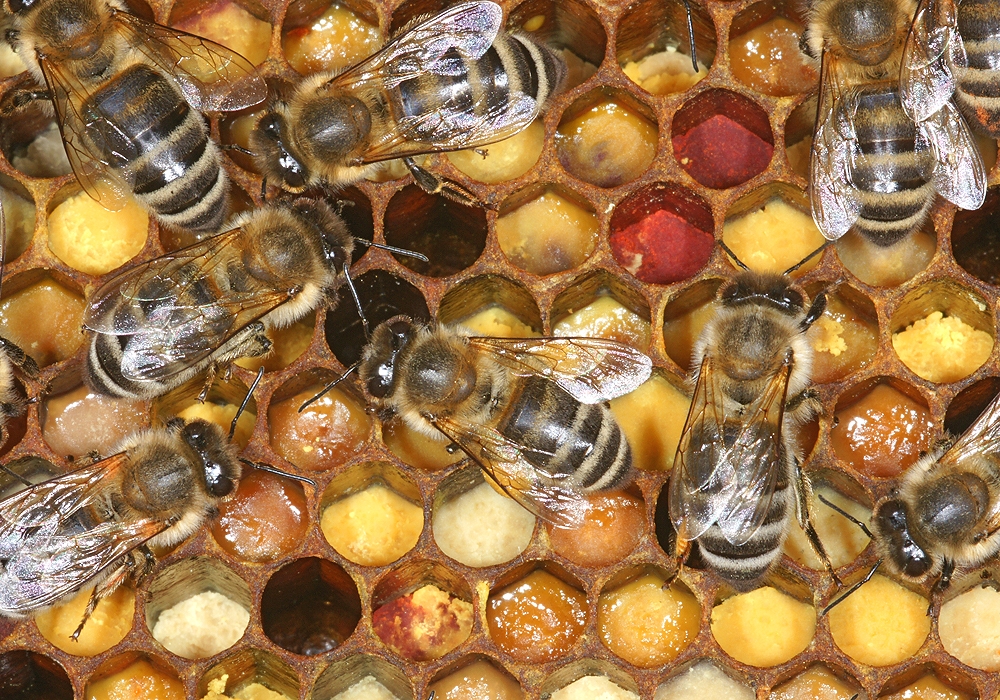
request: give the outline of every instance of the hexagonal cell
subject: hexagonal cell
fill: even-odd
[[[710,206],[700,197],[684,187],[670,183],[655,183],[642,188],[626,197],[616,206],[611,218],[609,242],[616,261],[642,282],[657,284],[667,284],[687,279],[696,274],[709,260],[715,247],[713,215]]]
[[[172,6],[168,20],[165,24],[196,35],[210,39],[238,53],[255,65],[262,63],[267,56],[271,37],[270,12],[255,0],[181,0]]]
[[[241,449],[246,447],[254,428],[257,412],[257,404],[253,396],[248,396],[248,387],[235,376],[215,378],[203,402],[199,398],[205,387],[205,379],[198,377],[152,401],[154,417],[164,423],[175,416],[186,421],[201,419],[217,425],[228,434],[243,402],[247,400],[246,407],[239,415],[232,441]]]
[[[5,296],[0,303],[0,335],[19,346],[36,361],[40,368],[67,358],[78,349],[83,339],[80,329],[85,302],[80,294],[58,282],[49,275],[38,269],[4,281]]]
[[[996,329],[990,306],[977,294],[948,279],[941,279],[922,285],[906,294],[890,319],[893,349],[901,361],[918,376],[936,383],[957,382],[973,373],[986,362],[993,349]]]
[[[406,673],[379,657],[365,654],[355,654],[330,664],[318,677],[309,697],[315,700],[365,700],[369,698],[404,700],[413,700],[414,695]]]
[[[161,700],[183,700],[185,693],[184,687],[176,670],[159,658],[133,652],[129,652],[108,660],[101,664],[88,680],[85,687],[85,697],[89,700],[117,700],[117,698],[133,696],[137,693],[143,693]]]
[[[396,315],[405,314],[418,321],[427,321],[430,317],[426,302],[420,290],[404,280],[382,270],[373,270],[353,280],[362,308],[371,328]],[[358,312],[351,299],[347,298],[335,308],[327,311],[325,326],[326,342],[337,359],[346,367],[360,360],[361,350],[367,341]]]
[[[969,678],[951,669],[940,667],[936,669],[939,675],[945,676],[945,683],[934,673],[927,673],[925,668],[918,667],[887,681],[878,699],[883,700],[973,700],[979,697],[975,683]]]
[[[491,566],[509,561],[526,549],[534,532],[535,518],[533,514],[486,482],[481,469],[476,465],[455,472],[441,482],[434,494],[432,527],[434,540],[444,554],[468,566],[477,567]]]
[[[142,251],[146,244],[149,232],[149,216],[131,196],[120,211],[109,211],[80,188],[75,181],[60,189],[47,206],[48,222],[47,240],[50,251],[65,264],[78,271],[92,275],[103,275],[131,260]]]
[[[429,686],[429,690],[433,691],[435,695],[443,700],[470,698],[482,698],[486,700],[523,700],[524,694],[517,680],[496,661],[484,655],[478,654],[454,662],[435,674]]]
[[[930,220],[920,228],[899,240],[884,246],[873,242],[851,230],[836,242],[836,248],[839,259],[846,269],[864,283],[875,286],[894,286],[899,285],[912,278],[928,266],[936,250],[936,241]]]
[[[413,467],[430,472],[441,470],[466,458],[465,454],[459,450],[449,452],[449,443],[446,439],[436,440],[410,428],[402,419],[395,415],[382,424],[382,438],[385,445],[390,451],[405,463]]]
[[[275,693],[282,697],[264,696],[269,700],[290,700],[298,698],[300,682],[294,669],[279,658],[268,652],[256,649],[247,649],[226,657],[206,671],[198,682],[198,697],[202,697],[211,690],[236,698],[247,696],[258,697],[266,692]]]
[[[343,568],[333,562],[315,557],[306,557],[287,564],[273,574],[266,585],[261,598],[260,614],[264,633],[273,643],[290,652],[310,656],[324,653],[340,646],[354,631],[362,616],[361,602],[356,584]]]
[[[145,622],[153,637],[169,651],[187,659],[199,659],[213,656],[230,647],[242,637],[249,623],[253,602],[249,586],[234,572],[217,559],[206,557],[192,557],[178,562],[158,571],[149,587],[145,611]]]
[[[600,594],[597,617],[598,632],[603,644],[616,655],[633,665],[642,668],[650,668],[670,663],[692,643],[700,632],[701,608],[695,596],[679,581],[664,589],[668,574],[652,564],[622,570],[605,584]]]
[[[685,423],[691,400],[681,380],[658,369],[654,369],[652,376],[638,388],[626,395],[612,400],[610,404],[611,410],[629,442],[635,467],[644,471],[665,471],[672,467],[681,432]]]
[[[870,380],[854,387],[840,396],[835,409],[834,424],[829,438],[835,455],[859,472],[878,478],[899,476],[925,452],[929,450],[938,436],[938,429],[931,417],[926,399],[912,387],[898,380],[883,377]]]
[[[612,339],[632,346],[643,351],[647,349],[651,340],[650,312],[648,303],[635,289],[603,270],[598,270],[576,279],[554,299],[550,311],[553,335],[560,337],[599,337]]]
[[[323,71],[339,71],[352,65],[373,54],[384,43],[380,30],[378,12],[371,4],[362,0],[349,0],[333,3],[326,0],[297,0],[289,4],[281,29],[281,41],[283,54],[292,68],[302,75]]]
[[[393,254],[401,264],[418,273],[432,277],[446,277],[457,273],[474,264],[485,248],[487,229],[485,210],[479,207],[465,206],[443,196],[429,194],[415,185],[409,185],[396,192],[387,206],[384,222],[386,244],[423,254],[429,258],[429,263],[410,256]]]
[[[132,629],[135,610],[135,589],[129,585],[122,585],[111,595],[101,600],[76,639],[72,637],[82,622],[93,591],[93,586],[86,586],[74,596],[36,614],[35,623],[41,635],[55,647],[69,654],[86,657],[99,655],[121,642]]]
[[[1000,592],[995,581],[987,581],[971,588],[941,605],[938,621],[938,631],[942,644],[947,652],[968,666],[987,671],[1000,671],[1000,642],[995,634],[996,620],[1000,618]]]
[[[594,567],[613,565],[625,559],[635,548],[645,533],[645,503],[638,489],[634,487],[626,491],[618,490],[587,495],[588,507],[581,523],[575,527],[557,527],[550,523],[545,524],[551,548],[558,554],[579,565]]]
[[[397,560],[416,545],[422,530],[424,520],[421,493],[412,479],[393,465],[385,462],[369,462],[354,465],[336,476],[327,487],[320,501],[321,527],[325,539],[340,555],[353,562],[365,566],[383,566]]]
[[[722,240],[748,268],[761,272],[782,273],[805,260],[827,243],[809,213],[809,200],[805,192],[784,183],[772,183],[756,190],[741,198],[728,209],[723,229]],[[790,274],[795,278],[804,274],[819,264],[821,255],[816,255]]]
[[[872,515],[872,505],[860,485],[841,473],[825,473],[810,475],[813,485],[813,496],[810,500],[812,521],[830,561],[835,568],[840,568],[854,561],[869,543],[869,538],[861,528],[819,499],[820,495],[862,522],[869,523]],[[815,554],[797,520],[794,516],[790,521],[790,529],[783,548],[784,553],[800,564],[816,571],[824,571],[825,567]]]
[[[849,676],[845,678],[833,672],[824,665],[816,665],[779,684],[768,696],[768,700],[841,700],[868,700],[868,696],[859,686],[858,682]]]
[[[522,284],[497,275],[483,275],[462,282],[450,288],[441,300],[438,311],[438,321],[443,324],[460,324],[469,329],[476,335],[495,337],[522,338],[537,337],[542,327],[541,314],[531,292]]]
[[[590,5],[582,0],[526,0],[511,11],[507,23],[508,30],[525,32],[547,45],[563,50],[563,56],[569,66],[565,89],[571,89],[590,77],[603,60],[607,39],[602,23]]]
[[[501,576],[493,587],[486,605],[486,615],[490,637],[500,650],[515,659],[527,663],[541,663],[555,659],[565,654],[577,643],[586,625],[587,617],[586,595],[580,582],[561,567],[551,562],[530,562],[514,569]]]
[[[79,457],[95,451],[102,455],[110,455],[119,441],[137,430],[150,424],[150,406],[145,402],[114,399],[91,392],[86,386],[78,385],[73,389],[65,393],[44,396],[38,411],[44,440],[54,452],[65,457]],[[71,379],[78,382],[78,368]]]
[[[225,147],[236,146],[249,152],[228,148],[224,152],[227,157],[245,170],[258,175],[262,175],[255,158],[251,154],[250,134],[266,111],[266,104],[238,112],[221,115],[218,119],[220,145]],[[270,88],[276,93],[285,91],[288,85],[273,78],[267,81]],[[181,238],[173,236],[171,231],[165,228],[161,232],[161,241],[165,235],[178,247],[183,247]],[[230,189],[230,198],[239,188],[235,187]],[[165,243],[164,248],[170,251],[170,247]]]
[[[817,113],[817,100],[814,96],[802,103],[792,111],[785,123],[785,144],[786,157],[793,172],[805,179],[809,178],[812,139]]]
[[[805,55],[799,46],[807,21],[798,5],[787,0],[766,0],[750,6],[735,16],[730,27],[729,57],[731,71],[736,79],[756,91],[773,96],[788,96],[814,90],[819,80],[818,63]]]
[[[36,102],[15,114],[0,120],[0,150],[14,169],[27,176],[41,178],[51,178],[66,175],[72,172],[58,127],[51,113],[40,101]],[[27,76],[24,87],[33,86],[33,81]]]
[[[721,279],[709,279],[700,281],[683,290],[669,300],[664,310],[663,325],[663,335],[666,353],[677,365],[680,369],[686,372],[692,370],[693,348],[705,325],[715,313],[718,293],[725,281]]]
[[[995,264],[1000,257],[1000,188],[994,187],[988,190],[985,202],[977,211],[958,210],[955,215],[951,233],[951,247],[956,262],[969,273],[979,279],[990,284],[1000,284],[1000,268]]]
[[[24,650],[16,650],[0,654],[0,685],[4,690],[4,695],[9,700],[73,700],[74,694],[71,682],[65,670],[54,660],[46,656]]]
[[[897,664],[914,655],[922,646],[930,631],[931,621],[927,614],[929,601],[924,597],[881,575],[877,575],[837,604],[828,614],[831,635],[838,648],[857,662],[879,667]]]
[[[823,314],[808,331],[807,336],[813,349],[812,380],[817,383],[826,383],[841,380],[868,366],[873,360],[877,351],[879,339],[877,312],[873,303],[865,294],[845,284],[841,284],[833,288],[825,283],[809,285],[806,289],[811,299],[825,289],[827,294],[827,304]]]
[[[244,466],[237,490],[217,506],[218,514],[211,524],[213,537],[223,550],[244,561],[257,562],[277,561],[289,555],[300,547],[308,532],[310,521],[305,492],[300,482],[265,471]]]
[[[298,374],[279,387],[272,396],[268,411],[269,440],[276,452],[296,466],[311,471],[325,471],[345,463],[360,450],[371,434],[373,422],[362,401],[348,384],[342,384],[331,389],[300,412],[304,403],[314,398],[328,385],[342,375],[322,368],[316,368]]]
[[[755,692],[744,679],[737,680],[712,662],[704,660],[678,673],[662,683],[657,689],[654,700],[683,700],[694,697],[705,698],[726,698],[730,700],[754,700]]]
[[[459,171],[474,180],[489,184],[495,184],[512,180],[524,175],[535,165],[544,147],[544,124],[541,119],[537,119],[524,129],[511,137],[482,147],[458,151],[448,152],[445,156]]]
[[[713,89],[702,92],[688,101],[678,110],[673,119],[671,135],[674,155],[683,169],[701,184],[714,189],[724,189],[743,183],[764,171],[770,163],[774,147],[774,140],[767,114],[760,106],[742,95],[723,89]]]
[[[36,212],[33,198],[26,188],[15,180],[6,176],[0,176],[0,204],[4,212],[4,233],[3,262],[12,262],[26,251],[31,242],[35,225]]]
[[[391,650],[402,658],[413,661],[424,661],[440,658],[466,642],[471,632],[474,620],[472,588],[460,575],[437,562],[419,560],[408,562],[389,572],[375,585],[372,594],[372,628],[376,636]]]
[[[655,96],[683,92],[705,77],[715,57],[717,40],[714,24],[710,15],[700,5],[691,5],[698,69],[696,73],[690,58],[690,36],[688,32],[688,19],[684,4],[679,2],[664,3],[653,0],[644,0],[629,7],[620,18],[616,42],[617,60],[630,80]]]
[[[610,700],[637,700],[638,689],[635,680],[626,672],[614,664],[604,660],[585,658],[560,667],[545,679],[541,685],[540,696],[555,700],[588,700],[592,698],[606,698]]]
[[[11,461],[4,465],[4,469],[0,473],[0,500],[5,499],[27,488],[25,482],[36,484],[46,481],[65,471],[47,460],[33,456],[28,456]]]
[[[563,167],[572,175],[586,182],[602,187],[615,187],[638,178],[650,167],[657,153],[658,130],[656,117],[652,110],[627,92],[612,88],[602,87],[591,91],[579,98],[563,113],[556,136],[556,152]]]
[[[815,633],[817,614],[810,600],[806,602],[770,586],[764,586],[748,592],[737,594],[725,599],[713,607],[711,628],[713,636],[723,651],[738,661],[757,667],[770,667],[782,664],[805,650],[810,644]],[[767,640],[767,644],[761,644],[760,640]]]
[[[501,206],[496,225],[498,242],[503,253],[514,266],[537,275],[547,275],[577,267],[585,262],[593,252],[598,242],[600,223],[593,208],[586,199],[561,186],[536,184],[512,195]]]

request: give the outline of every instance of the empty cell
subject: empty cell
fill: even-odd
[[[46,275],[40,280],[22,288],[0,301],[0,335],[19,346],[42,367],[67,358],[78,349],[84,337],[80,330],[84,308],[84,300],[80,295]],[[8,290],[19,280],[4,280]]]
[[[956,212],[951,235],[951,249],[957,263],[970,274],[983,281],[995,285],[1000,283],[1000,207],[1000,188],[994,187],[988,190],[985,202],[979,210],[971,211],[960,210]]]
[[[587,495],[588,507],[582,521],[577,528],[560,528],[546,522],[546,529],[552,550],[579,565],[594,567],[607,566],[620,562],[634,550],[645,532],[645,505],[641,495],[632,492],[612,491]]]
[[[310,523],[305,492],[300,482],[257,469],[245,467],[237,488],[231,496],[217,506],[219,512],[211,526],[215,541],[228,553],[243,560],[255,562],[277,561],[299,548],[306,537]]]
[[[15,650],[0,655],[0,688],[3,688],[6,700],[73,700],[74,694],[72,684],[64,669],[51,658],[24,650]]]
[[[301,76],[321,71],[337,71],[357,63],[375,52],[383,42],[374,8],[362,3],[334,3],[324,7],[317,2],[291,3],[282,28],[282,50],[287,61]]]
[[[712,611],[712,634],[722,650],[739,661],[753,666],[768,667],[784,663],[805,650],[813,640],[816,624],[816,609],[810,604],[802,602],[772,587],[766,586],[749,592],[732,596],[714,607]]]

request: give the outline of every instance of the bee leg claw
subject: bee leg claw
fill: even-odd
[[[481,207],[483,205],[475,195],[455,183],[443,180],[429,171],[416,164],[412,158],[403,158],[404,162],[414,179],[415,184],[430,194],[438,194],[464,205]]]

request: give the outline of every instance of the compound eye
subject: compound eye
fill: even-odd
[[[275,140],[279,139],[281,135],[279,121],[277,115],[273,114],[268,114],[261,119],[257,127],[265,134]]]
[[[393,349],[398,350],[403,347],[409,338],[412,326],[410,322],[403,320],[399,320],[392,323],[388,328],[392,334]]]
[[[803,303],[803,296],[797,291],[792,289],[788,289],[782,294],[783,301],[790,306],[797,307],[801,307]]]
[[[391,366],[387,364],[383,364],[379,366],[377,374],[368,380],[367,387],[368,393],[375,398],[382,399],[390,392],[392,385],[392,373]]]
[[[236,485],[233,479],[226,475],[223,470],[221,465],[212,461],[205,463],[205,469],[206,485],[209,493],[216,498],[222,498],[229,495],[234,489]]]
[[[9,11],[13,14],[17,14],[22,13],[30,9],[35,5],[37,0],[8,0]]]

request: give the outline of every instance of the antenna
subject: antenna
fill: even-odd
[[[321,398],[349,375],[356,370],[360,363],[360,360],[349,367],[345,371],[341,376],[329,383],[318,393],[302,404],[298,410],[300,413],[313,403]]]
[[[859,527],[870,539],[874,539],[874,536],[866,524],[855,517],[829,500],[821,494],[817,493],[817,499]]]
[[[354,237],[354,240],[358,243],[369,247],[381,249],[394,253],[415,258],[425,262],[430,262],[428,257],[421,253],[414,251],[384,244],[375,243],[359,237]]]
[[[791,267],[784,271],[783,275],[788,275],[797,270],[803,265],[816,256],[824,251],[827,246],[831,243],[831,241],[827,241],[807,256]]]
[[[343,272],[347,286],[350,291],[360,318],[361,319],[366,340],[370,338],[370,333],[369,324],[364,312],[358,295],[356,289],[350,276],[348,264],[344,263]]]
[[[823,613],[824,615],[828,614],[831,610],[842,602],[848,597],[865,584],[873,577],[875,573],[882,563],[880,558],[864,578],[852,586],[839,597],[823,609]]]
[[[253,393],[259,384],[264,372],[263,366],[258,371],[255,379],[249,388],[241,404],[232,421],[228,437],[231,442],[235,433],[238,421],[245,409]]]
[[[736,265],[745,271],[750,271],[750,268],[745,265],[728,246],[723,240],[719,240],[718,243],[720,247],[724,250],[733,261]]]
[[[311,486],[315,487],[316,483],[311,479],[284,471],[270,465],[241,458],[240,461],[246,465],[257,470],[262,471],[305,483]]]
[[[682,0],[686,11],[687,27],[689,35],[689,49],[691,57],[693,70],[696,75],[699,71],[697,61],[695,41],[693,26],[693,12],[689,0]]]

